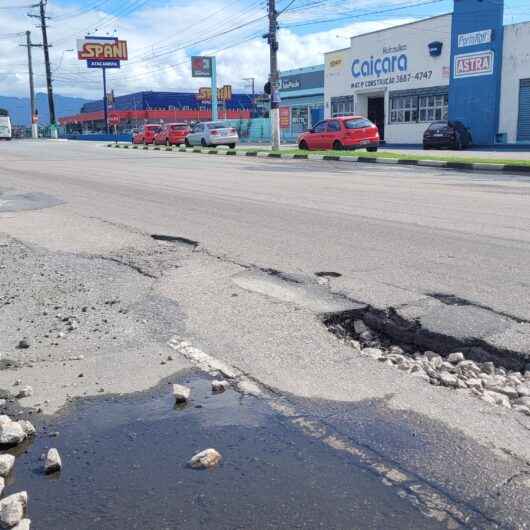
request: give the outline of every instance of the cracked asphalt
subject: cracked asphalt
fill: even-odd
[[[486,404],[465,393],[439,388],[366,358],[361,358],[327,331],[320,318],[323,312],[348,309],[345,299],[381,309],[393,308],[439,333],[482,343],[527,360],[529,352],[530,290],[530,179],[521,176],[468,174],[420,168],[356,166],[332,163],[238,159],[174,153],[116,152],[95,144],[29,141],[0,145],[0,193],[9,191],[9,205],[0,211],[0,353],[17,367],[0,371],[0,389],[10,389],[17,378],[34,387],[35,394],[20,403],[53,414],[71,397],[146,390],[172,374],[191,367],[190,360],[172,353],[166,342],[175,334],[238,370],[290,405],[295,413],[368,450],[433,491],[462,514],[461,527],[530,529],[529,418]],[[200,242],[200,246],[152,239],[151,234],[165,234]],[[316,271],[331,271],[341,275],[318,282]],[[290,281],[263,273],[272,269],[289,275]],[[79,327],[69,332],[67,317],[75,317]],[[27,351],[16,347],[22,337],[31,341]],[[16,194],[24,194],[17,209]],[[465,304],[447,304],[457,298]]]

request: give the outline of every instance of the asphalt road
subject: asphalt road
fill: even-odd
[[[359,299],[380,306],[399,305],[433,292],[453,295],[524,320],[530,320],[530,178],[521,176],[470,174],[420,168],[356,165],[300,161],[277,161],[234,158],[209,158],[199,155],[113,151],[90,143],[0,144],[1,186],[58,195],[81,213],[132,226],[146,232],[168,234],[197,240],[213,254],[227,255],[235,260],[289,272],[337,271],[344,276],[337,284]]]
[[[332,162],[272,160],[110,149],[93,143],[27,142],[0,144],[0,191],[11,190],[10,201],[0,199],[0,232],[50,254],[38,259],[51,271],[65,254],[126,264],[142,276],[136,297],[156,297],[154,318],[179,319],[178,337],[238,370],[289,402],[293,417],[305,417],[390,461],[409,477],[420,478],[463,511],[470,509],[478,528],[527,528],[530,523],[528,503],[529,420],[524,416],[486,404],[465,393],[435,387],[388,366],[356,356],[321,325],[319,313],[341,309],[338,300],[319,291],[314,272],[329,271],[339,273],[325,288],[381,310],[390,308],[442,335],[479,339],[489,346],[529,354],[530,288],[530,179],[522,176],[469,173],[411,167],[358,165]],[[184,348],[186,360],[172,366],[145,366],[123,345],[118,358],[106,344],[109,355],[98,354],[98,363],[83,367],[85,377],[76,383],[76,391],[97,392],[89,385],[92,372],[105,378],[105,390],[121,392],[149,387],[170,371],[198,361]],[[55,411],[72,390],[64,382],[78,369],[49,364],[36,373],[23,367],[20,377],[36,379],[35,401],[48,398]],[[161,256],[149,234],[163,234],[198,241],[200,247],[182,245],[176,257]],[[154,334],[150,328],[140,334],[149,359],[156,359],[156,349],[145,337]],[[95,277],[117,282],[117,271],[99,266]],[[46,202],[47,196],[52,204],[40,204],[43,210],[17,211],[33,200]],[[263,273],[271,269],[283,272],[302,285]],[[66,269],[82,275],[88,266],[68,261]],[[0,388],[13,376],[0,372]],[[120,378],[112,377],[112,366],[119,362]],[[28,193],[18,206],[12,194]],[[121,287],[130,292],[133,279],[128,277]],[[137,302],[144,314],[150,311],[147,304]]]

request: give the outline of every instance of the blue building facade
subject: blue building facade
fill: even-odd
[[[282,135],[286,138],[293,138],[323,119],[324,113],[324,64],[320,65],[284,71],[280,72],[280,91],[281,105],[285,110],[283,116],[289,116],[289,120],[282,121]]]
[[[119,111],[152,110],[201,110],[210,109],[209,105],[202,102],[197,98],[197,93],[188,92],[164,92],[145,91],[114,97],[113,109]],[[226,102],[222,102],[222,107],[228,110],[237,110],[252,109],[253,105],[252,96],[247,94],[232,94],[232,98]],[[102,99],[84,104],[80,113],[87,113],[103,111],[103,104]]]

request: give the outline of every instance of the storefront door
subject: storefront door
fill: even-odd
[[[385,116],[385,108],[384,97],[368,97],[368,110],[367,115],[368,119],[374,123],[378,127],[381,140],[384,140]]]

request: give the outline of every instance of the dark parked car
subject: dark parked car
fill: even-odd
[[[436,121],[431,124],[424,133],[423,138],[423,149],[441,148],[461,150],[471,145],[472,139],[470,131],[459,121]]]

